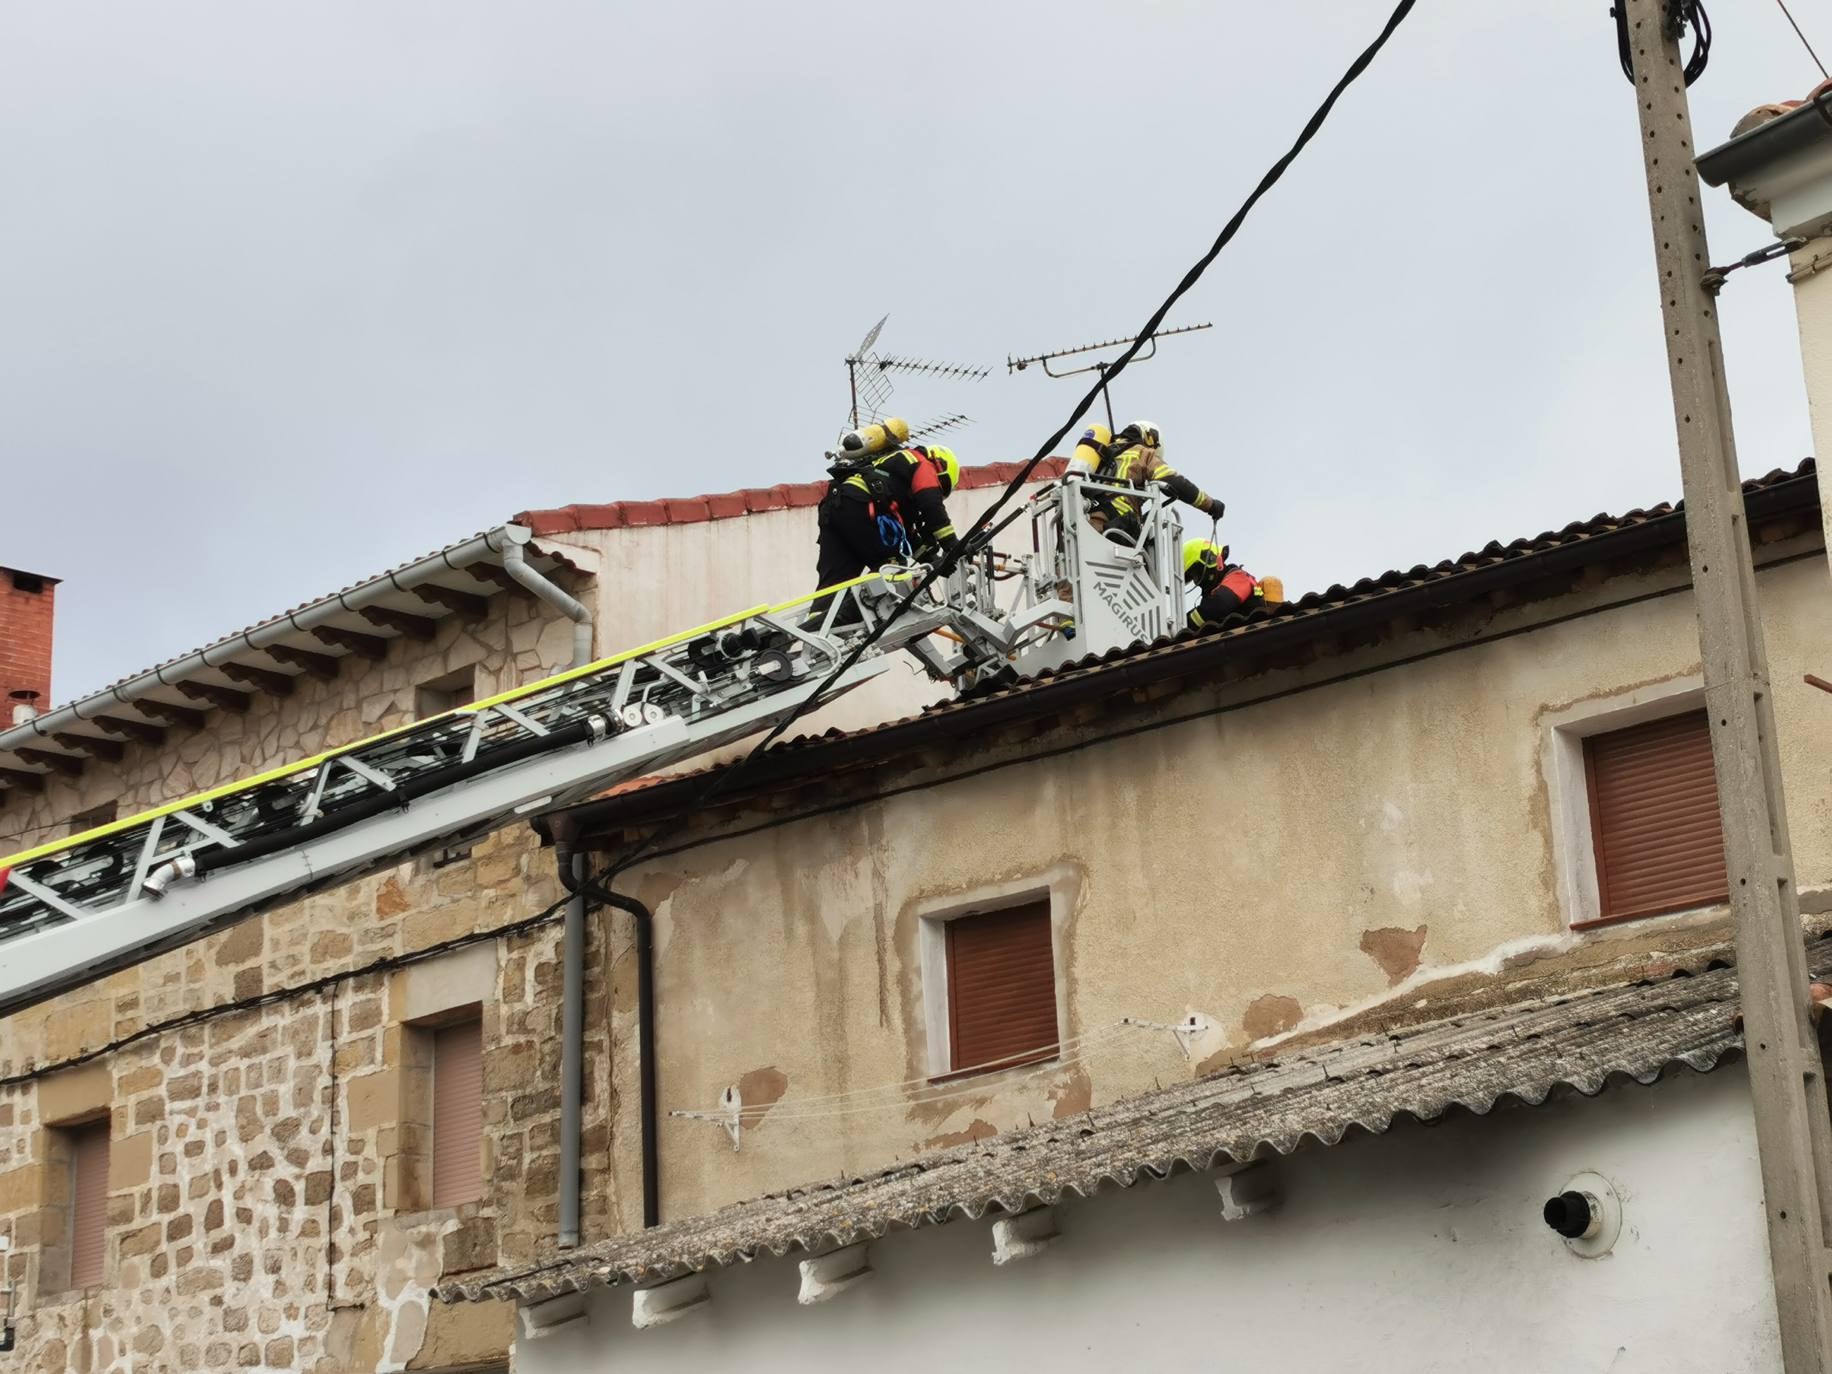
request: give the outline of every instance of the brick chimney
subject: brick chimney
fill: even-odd
[[[0,566],[0,729],[6,728],[50,707],[54,589],[58,579]]]

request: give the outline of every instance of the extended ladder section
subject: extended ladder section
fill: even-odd
[[[1017,561],[981,546],[945,581],[938,579],[901,615],[891,615],[922,577],[921,568],[890,568],[797,601],[751,611],[0,861],[0,1014],[8,1013],[262,910],[440,848],[468,843],[523,817],[576,802],[620,781],[651,774],[768,729],[811,703],[843,694],[889,669],[898,650],[912,651],[932,677],[968,686],[995,673],[1025,672],[1160,633],[1166,606],[1182,597],[1173,559],[1175,525],[1158,493],[1146,493],[1146,538],[1121,550],[1089,525],[1079,483],[1046,487],[1030,503],[1036,551]],[[828,681],[871,629],[889,627],[852,665]],[[998,605],[1002,583],[1016,588],[1010,605]]]

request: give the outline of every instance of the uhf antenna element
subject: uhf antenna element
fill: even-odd
[[[844,359],[848,368],[850,400],[849,424],[856,429],[862,421],[875,421],[883,415],[894,389],[890,378],[893,373],[928,376],[945,380],[981,381],[989,375],[991,369],[906,356],[881,356],[873,349],[888,318],[887,314],[875,324],[854,351]],[[971,422],[966,416],[946,416],[950,427]]]
[[[1106,382],[1106,375],[1113,360],[1100,360],[1080,366],[1061,370],[1053,370],[1050,365],[1055,360],[1134,344],[1139,336],[1131,336],[1097,342],[1020,359],[1008,357],[1008,374],[1020,372],[1033,365],[1040,365],[1047,376],[1059,379],[1097,371],[1101,376],[1101,392],[1106,411],[1109,430],[1114,426],[1114,417]],[[1156,331],[1147,341],[1147,351],[1142,351],[1133,358],[1132,363],[1145,361],[1155,356],[1159,340],[1173,336],[1212,328],[1212,321]]]
[[[960,414],[948,414],[931,418],[911,427],[910,435],[911,439],[926,439],[973,424],[971,417]]]

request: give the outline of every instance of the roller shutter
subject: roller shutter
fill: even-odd
[[[1602,920],[1615,920],[1665,913],[1722,902],[1727,898],[1727,875],[1707,715],[1698,710],[1586,739],[1586,766]]]
[[[104,1270],[110,1122],[104,1120],[68,1129],[71,1164],[71,1223],[70,1286],[77,1289],[101,1283]]]
[[[1002,911],[959,918],[946,923],[946,939],[952,1073],[1045,1059],[1058,1049],[1056,994],[1048,901],[1044,900]]]
[[[478,1200],[482,1197],[481,1157],[482,1133],[481,1080],[482,1038],[480,1021],[469,1020],[433,1031],[433,1118],[431,1206],[446,1207]]]

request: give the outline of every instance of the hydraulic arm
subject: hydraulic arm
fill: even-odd
[[[1046,488],[1030,504],[1040,548],[1020,565],[981,546],[947,580],[937,579],[902,614],[891,614],[920,580],[922,568],[889,568],[796,601],[760,608],[75,836],[0,860],[0,1016],[242,918],[432,850],[472,841],[522,817],[579,801],[614,783],[656,772],[772,727],[820,696],[836,697],[887,670],[900,649],[914,653],[932,677],[968,686],[994,672],[1023,672],[1163,632],[1168,548],[1175,548],[1175,524],[1153,492],[1148,499],[1150,547],[1117,551],[1087,525],[1079,493],[1073,485]],[[834,672],[873,629],[889,622],[882,635],[835,678]],[[999,582],[1016,583],[1014,604],[998,606]]]

